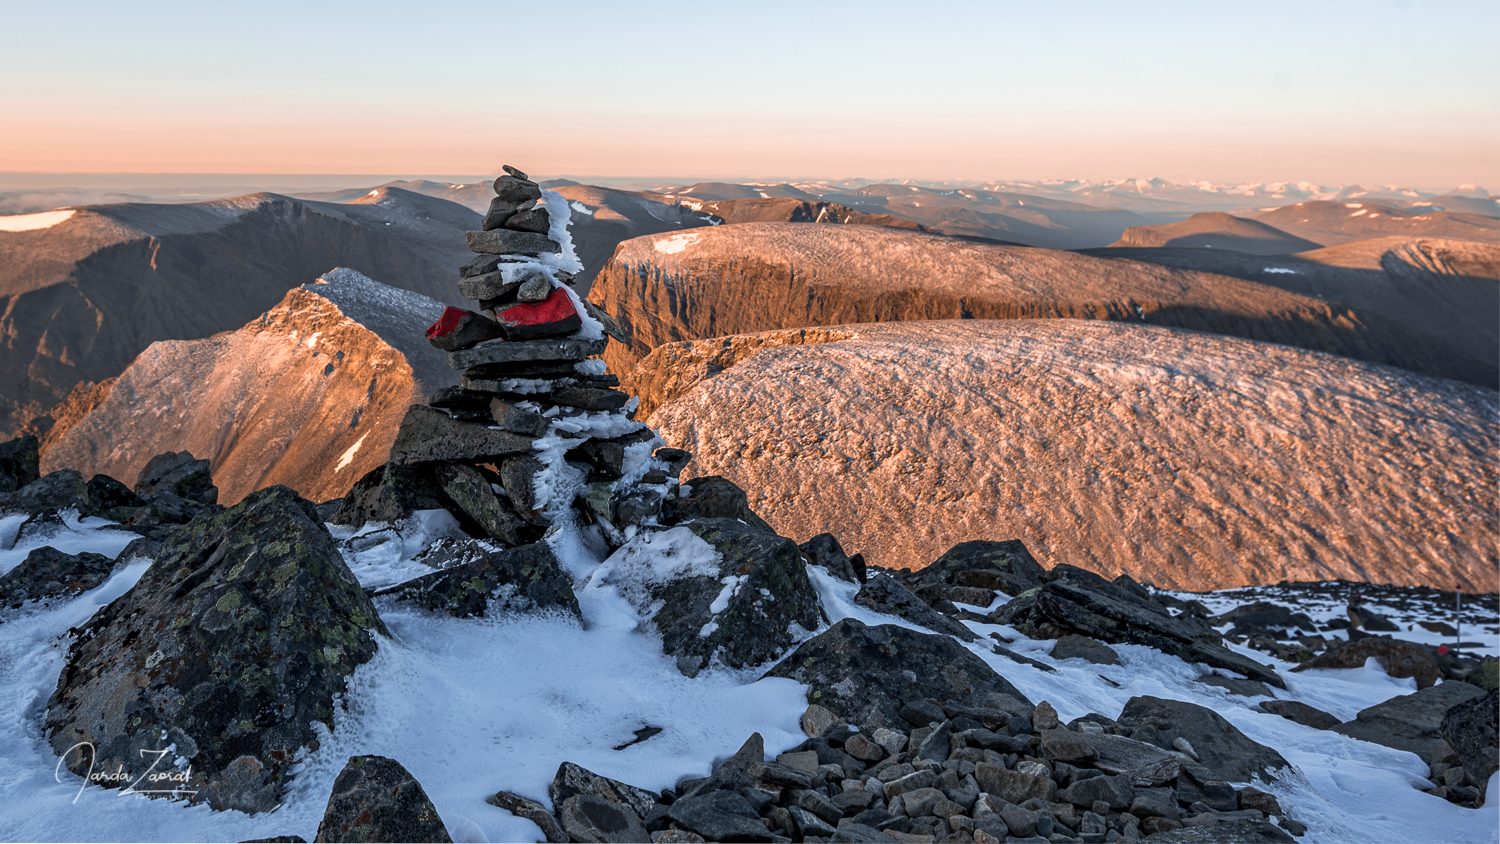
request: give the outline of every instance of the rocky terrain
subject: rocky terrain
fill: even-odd
[[[478,224],[474,212],[449,202],[395,189],[382,189],[349,204],[306,202],[265,193],[192,204],[120,204],[78,208],[57,225],[26,231],[0,231],[0,295],[6,298],[0,329],[6,339],[0,354],[0,432],[15,432],[65,399],[76,384],[113,378],[154,341],[196,339],[234,329],[272,308],[287,292],[338,266],[348,267],[443,301],[457,301],[450,279],[451,267],[464,252],[462,232]],[[44,431],[51,419],[39,419],[33,430]]]
[[[1262,222],[1244,219],[1220,212],[1205,212],[1176,223],[1128,228],[1111,247],[1151,247],[1217,249],[1257,255],[1284,255],[1320,248],[1321,244],[1288,234]]]
[[[255,490],[280,483],[317,502],[343,496],[357,479],[384,462],[409,405],[423,401],[433,390],[458,384],[441,353],[422,339],[421,332],[441,315],[445,304],[414,293],[382,285],[352,270],[339,269],[288,293],[276,307],[239,329],[199,340],[154,342],[117,377],[104,382],[47,433],[40,466],[44,473],[65,469],[132,480],[155,453],[183,450],[210,462],[223,504],[234,504]]]
[[[632,386],[631,365],[665,343],[782,329],[864,322],[945,319],[1085,318],[1174,326],[1296,346],[1402,367],[1417,372],[1492,386],[1500,376],[1494,357],[1477,360],[1456,343],[1453,331],[1428,333],[1379,312],[1280,288],[1276,283],[1068,252],[991,245],[881,227],[750,223],[626,241],[598,277],[589,299],[614,315],[628,340],[606,352],[606,360]],[[1446,298],[1428,309],[1445,314]]]
[[[925,230],[923,226],[908,220],[884,214],[868,214],[837,203],[789,198],[762,198],[713,201],[699,201],[679,196],[678,201],[680,205],[712,214],[728,223],[765,222],[797,222],[877,225],[916,230]]]
[[[608,313],[579,300],[569,201],[506,166],[459,273],[458,292],[478,309],[447,307],[342,270],[287,295],[262,326],[211,339],[240,345],[243,368],[282,353],[286,381],[339,380],[336,345],[413,361],[422,357],[399,333],[439,311],[424,335],[460,382],[414,401],[415,363],[384,399],[405,407],[391,445],[343,498],[316,503],[274,484],[225,506],[207,460],[176,450],[153,455],[133,479],[47,468],[35,436],[0,443],[0,763],[11,774],[0,822],[17,839],[368,841],[855,841],[882,844],[1100,844],[1119,841],[1491,841],[1500,807],[1495,711],[1496,598],[1329,582],[1203,594],[1161,592],[1054,546],[996,536],[948,545],[910,570],[880,567],[876,547],[848,557],[866,510],[800,543],[774,530],[745,489],[722,476],[682,474],[695,455],[663,445],[598,357],[620,332]],[[1213,486],[1175,453],[1161,420],[1187,419],[1210,446],[1248,440],[1266,462],[1311,441],[1340,466],[1361,448],[1387,458],[1379,471],[1397,485],[1479,491],[1495,435],[1493,393],[1283,347],[1160,328],[1052,319],[861,326],[722,340],[687,361],[658,416],[769,363],[793,361],[777,382],[846,413],[877,397],[893,417],[972,416],[977,402],[1004,414],[1011,433],[1049,432],[1025,471],[1046,470],[1054,449],[1124,503],[1093,453],[1143,447],[1134,464],[1195,493]],[[1410,531],[1400,518],[1418,508],[1444,526],[1449,550],[1465,542],[1492,554],[1495,538],[1450,489],[1413,503],[1366,505],[1348,533],[1392,525],[1372,540],[1416,571],[1425,559],[1395,529],[1440,547],[1445,537]],[[760,384],[740,418],[784,424],[814,415]],[[1084,415],[1078,394],[1108,396],[1123,433]],[[1357,466],[1338,479],[1342,502],[1367,500],[1370,473]],[[265,384],[304,397],[304,417],[329,409],[305,384]],[[766,452],[753,427],[726,433],[750,459]],[[917,472],[921,454],[858,449]],[[230,379],[227,359],[206,354],[209,381]],[[929,427],[922,445],[944,449],[957,434]],[[834,398],[817,370],[829,359],[839,367]],[[64,437],[121,393],[130,371]],[[871,377],[897,357],[911,364],[892,380]],[[1070,415],[1066,424],[1032,425],[1049,408]],[[1343,444],[1350,430],[1397,440]],[[325,341],[332,371],[312,372]],[[966,389],[940,394],[933,372]],[[1141,512],[1171,497],[1153,486]],[[1233,415],[1203,400],[1228,393]],[[1254,490],[1274,508],[1275,487]]]
[[[1280,207],[1255,216],[1255,220],[1296,236],[1328,246],[1335,246],[1352,241],[1391,236],[1441,238],[1489,243],[1500,242],[1500,217],[1463,211],[1449,210],[1439,211],[1420,206],[1403,208],[1388,203],[1361,198],[1344,201],[1313,201]]]
[[[800,339],[780,333],[661,347],[638,368],[661,385],[650,420],[668,442],[695,454],[690,472],[724,475],[752,493],[751,504],[779,531],[800,540],[830,530],[873,563],[902,568],[919,567],[959,540],[1015,536],[1050,560],[1181,589],[1334,578],[1496,590],[1497,538],[1492,517],[1493,455],[1500,446],[1496,391],[1272,344],[1142,325],[1070,320],[968,320],[851,326]]]

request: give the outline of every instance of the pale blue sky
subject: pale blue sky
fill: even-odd
[[[0,170],[487,174],[504,159],[544,173],[685,177],[1124,178],[1396,183],[1436,187],[1474,181],[1500,191],[1500,2],[1305,2],[681,3],[675,2],[45,3],[0,2],[8,38],[0,57]]]

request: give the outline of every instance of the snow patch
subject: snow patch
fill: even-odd
[[[17,232],[40,230],[55,226],[71,218],[76,214],[76,210],[57,210],[21,215],[0,216],[0,231]]]
[[[363,435],[348,449],[342,454],[335,468],[335,473],[350,465],[355,455],[360,449],[368,436],[368,432]]]
[[[666,254],[677,254],[682,252],[688,247],[696,243],[701,239],[702,235],[697,233],[684,233],[671,236],[654,241],[653,246],[659,252]]]

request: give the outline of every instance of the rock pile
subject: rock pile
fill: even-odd
[[[1212,711],[1190,704],[1147,697],[1131,698],[1118,721],[1093,713],[1063,725],[1049,703],[1031,704],[1012,694],[991,693],[981,707],[921,698],[909,700],[885,726],[851,725],[821,705],[810,705],[802,720],[807,741],[770,759],[757,733],[705,778],[684,780],[658,794],[604,777],[565,761],[549,789],[555,815],[533,801],[501,791],[488,801],[538,824],[551,841],[650,841],[816,841],[927,844],[934,842],[1105,842],[1141,840],[1290,841],[1306,829],[1283,812],[1274,796],[1253,787],[1231,787],[1251,773],[1270,778],[1289,764],[1274,751],[1249,739]],[[1207,836],[1181,838],[1173,830],[1213,826]]]
[[[476,257],[460,268],[459,292],[477,302],[477,310],[448,309],[426,332],[430,343],[447,353],[449,366],[463,372],[459,387],[439,389],[425,405],[412,405],[400,427],[387,464],[361,477],[329,521],[355,527],[367,521],[391,521],[434,506],[451,510],[469,532],[511,548],[538,541],[552,525],[572,512],[612,548],[620,546],[661,512],[689,455],[664,447],[653,431],[631,417],[635,406],[597,357],[618,330],[607,315],[581,300],[570,288],[581,265],[572,251],[567,200],[541,188],[520,171],[506,165],[480,231],[466,233]]]

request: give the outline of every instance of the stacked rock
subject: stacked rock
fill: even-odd
[[[581,267],[571,246],[568,202],[509,165],[494,183],[496,195],[479,231],[467,233],[468,245],[478,255],[460,269],[459,292],[478,303],[478,310],[448,309],[426,332],[430,343],[446,352],[450,367],[463,371],[459,387],[439,389],[425,405],[412,405],[400,428],[388,463],[412,467],[431,480],[479,529],[510,547],[532,542],[575,504],[584,524],[595,525],[612,547],[624,543],[640,524],[656,518],[688,458],[687,452],[663,447],[653,430],[631,418],[635,405],[597,357],[618,329],[608,315],[578,297],[570,287]]]

